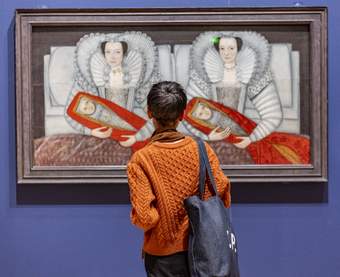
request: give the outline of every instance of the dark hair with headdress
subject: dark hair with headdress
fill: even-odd
[[[242,47],[243,43],[242,39],[240,37],[228,36],[223,36],[221,37],[214,37],[213,40],[213,44],[216,50],[219,51],[219,47],[220,41],[222,38],[234,38],[236,41],[237,47],[237,51],[240,51]]]
[[[118,44],[119,42],[122,46],[123,51],[123,55],[125,56],[128,50],[128,46],[127,42],[123,41],[117,41]],[[101,43],[100,47],[103,55],[105,56],[105,47],[107,43],[113,42],[115,41],[112,41],[108,40],[110,41],[105,41]]]
[[[182,115],[186,107],[187,101],[187,97],[185,91],[181,85],[175,82],[163,81],[153,85],[147,97],[147,103],[148,109],[151,113],[153,118],[155,118],[160,125],[164,127],[170,126],[174,124],[178,118]]]

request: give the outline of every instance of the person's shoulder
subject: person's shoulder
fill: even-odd
[[[201,141],[202,141],[204,145],[207,150],[209,149],[212,150],[212,149],[209,143],[201,138],[192,138],[191,136],[192,141],[196,143],[197,145],[201,139]]]
[[[184,139],[184,143],[183,146],[187,148],[191,148],[198,149],[198,143],[197,138],[191,136],[187,136],[187,134]]]
[[[207,142],[200,138],[196,137],[189,136],[185,136],[185,140],[187,140],[186,146],[187,145],[189,147],[193,147],[198,149],[198,146],[199,140],[202,140],[206,147],[207,143]]]
[[[188,142],[195,143],[197,144],[197,142],[195,138],[191,136],[186,135],[184,139],[188,140]]]
[[[217,154],[216,153],[210,144],[206,141],[204,141],[204,144],[206,148],[207,153],[209,156],[210,157],[217,158]]]
[[[147,144],[147,145],[133,153],[128,163],[128,165],[134,163],[140,163],[143,158],[144,157],[146,156],[152,147],[152,145],[151,144]]]

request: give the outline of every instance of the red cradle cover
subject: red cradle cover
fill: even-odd
[[[102,127],[112,128],[111,138],[117,141],[124,141],[128,139],[122,135],[135,135],[136,132],[146,124],[146,120],[133,113],[118,105],[106,99],[86,92],[81,91],[77,92],[67,109],[67,113],[71,118],[90,129],[94,129]],[[109,125],[83,114],[76,112],[79,101],[83,96],[103,106],[112,111],[129,124],[137,130],[136,131],[124,129],[116,126]],[[141,142],[137,142],[132,146],[133,150],[137,150],[143,146],[148,142],[146,140]]]
[[[251,143],[246,149],[256,164],[310,164],[310,139],[302,135],[280,132],[273,132],[273,133],[259,141]],[[249,136],[256,127],[258,125],[253,121],[237,111],[214,101],[203,98],[194,98],[188,103],[184,117],[184,119],[196,128],[206,134],[208,134],[216,127],[208,123],[194,117],[192,114],[197,104],[201,102],[207,105],[232,119],[235,123],[236,122]],[[232,134],[224,140],[229,143],[236,143],[240,141],[236,135]]]

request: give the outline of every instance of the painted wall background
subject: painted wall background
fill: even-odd
[[[114,1],[100,0],[75,0],[71,1],[61,0],[1,0],[0,5],[0,100],[0,264],[0,277],[106,277],[110,276],[125,277],[134,277],[145,276],[140,253],[142,233],[131,225],[129,219],[129,205],[71,206],[60,205],[38,206],[19,206],[15,204],[15,110],[14,71],[10,61],[14,58],[13,39],[13,29],[14,9],[19,8],[27,8],[46,7],[50,8],[135,7],[182,7],[255,6],[293,6],[296,1],[290,0],[231,0],[227,1],[217,0],[157,0],[118,0]],[[340,2],[334,1],[302,1],[305,6],[328,6],[329,10],[329,184],[327,203],[286,204],[238,204],[233,207],[234,226],[238,233],[241,271],[243,277],[321,277],[340,277],[340,215],[340,170],[340,150],[338,146],[340,139],[340,132],[337,109],[340,102],[337,85],[340,72],[340,51],[340,17],[339,12]]]

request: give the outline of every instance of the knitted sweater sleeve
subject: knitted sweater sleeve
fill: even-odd
[[[159,218],[159,214],[157,210],[154,205],[155,196],[154,196],[150,182],[144,171],[138,163],[134,162],[130,162],[127,167],[128,182],[129,186],[130,194],[130,199],[132,207],[131,213],[130,215],[132,223],[145,231],[147,231],[157,225]]]
[[[231,203],[231,196],[230,189],[231,187],[230,182],[226,175],[224,173],[220,166],[220,164],[217,156],[214,151],[209,145],[208,143],[205,143],[213,175],[215,179],[215,181],[217,188],[218,193],[223,201],[225,206],[226,207],[230,207]]]

